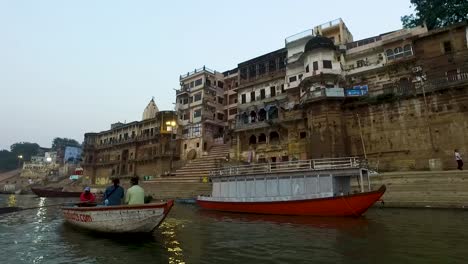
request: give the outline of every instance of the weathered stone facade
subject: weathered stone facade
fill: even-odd
[[[144,177],[145,176],[156,177],[170,172],[173,162],[179,159],[179,142],[175,139],[175,135],[169,124],[176,121],[176,114],[172,111],[158,111],[152,100],[143,115],[144,121],[137,121],[126,124],[118,123],[112,125],[110,130],[97,133],[86,133],[84,143],[84,163],[82,164],[84,169],[84,175],[90,178],[91,183],[99,185],[107,184],[111,177],[118,177],[122,178],[134,176]]]

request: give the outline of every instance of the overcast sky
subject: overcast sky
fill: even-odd
[[[238,63],[283,47],[284,38],[341,16],[356,40],[401,28],[400,16],[411,13],[409,0],[396,0],[384,5],[382,1],[369,0],[363,1],[298,1],[255,1],[251,0],[221,1],[122,1],[110,0],[48,1],[0,0],[0,149],[8,149],[11,144],[21,141],[35,142],[49,148],[54,137],[72,138],[82,142],[84,132],[96,132],[108,129],[113,122],[140,120],[144,108],[153,95],[160,110],[172,110],[175,99],[175,90],[179,85],[179,75],[204,65],[218,71],[225,71],[236,67]]]

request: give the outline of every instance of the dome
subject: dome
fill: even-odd
[[[154,101],[154,99],[153,97],[146,107],[143,113],[142,121],[143,120],[150,119],[156,117],[156,113],[160,111],[159,110]]]
[[[312,51],[312,50],[320,48],[335,49],[335,46],[332,40],[328,38],[321,36],[315,36],[306,43],[304,50],[304,52]]]

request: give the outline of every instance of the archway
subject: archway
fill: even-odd
[[[258,143],[266,143],[266,135],[263,133],[261,133],[258,138]]]
[[[278,144],[280,140],[278,132],[274,131],[272,131],[271,133],[270,131],[269,138],[269,143],[272,144]]]
[[[257,116],[256,112],[252,110],[250,113],[250,119],[251,123],[252,123],[256,122]]]
[[[258,113],[258,120],[259,122],[267,120],[266,119],[266,114],[267,116],[266,110],[262,108]]]
[[[268,110],[268,118],[269,120],[278,118],[278,108],[275,106],[271,106]]]
[[[256,136],[255,135],[251,135],[249,139],[249,145],[256,144],[257,142]]]

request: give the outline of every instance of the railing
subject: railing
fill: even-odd
[[[210,177],[223,176],[252,175],[274,173],[290,172],[313,171],[325,170],[344,169],[349,169],[365,167],[366,165],[363,161],[356,157],[347,157],[345,158],[339,158],[319,159],[305,160],[270,163],[260,163],[224,168],[223,170],[211,171],[210,173]]]
[[[191,72],[187,72],[186,74],[180,75],[180,79],[182,79],[194,74],[197,73],[204,71],[214,74],[215,74],[216,71],[210,69],[204,66],[203,67],[196,69],[195,70]]]
[[[310,36],[314,36],[314,34],[313,29],[309,29],[307,30],[306,30],[288,37],[285,40],[285,44],[287,44],[300,39]]]
[[[322,24],[318,26],[317,27],[323,30],[324,29],[338,25],[342,22],[341,18],[340,18],[333,20]]]

